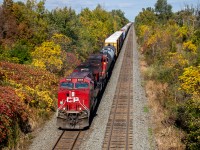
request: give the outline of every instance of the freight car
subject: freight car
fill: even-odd
[[[90,55],[88,59],[75,68],[73,72],[67,77],[60,80],[58,94],[58,98],[57,121],[57,126],[62,129],[82,129],[90,126],[91,114],[95,108],[97,103],[98,97],[104,89],[110,75],[116,59],[118,56],[125,38],[123,38],[123,31],[117,31],[105,40],[105,46],[101,49],[99,53]]]
[[[131,23],[126,24],[124,27],[122,27],[120,31],[124,32],[122,33],[123,35],[123,41],[125,39],[128,33],[129,29],[131,25]]]
[[[119,54],[121,49],[121,48],[123,44],[124,39],[123,38],[123,31],[117,31],[105,40],[105,45],[103,46],[111,46],[115,47],[116,50],[115,53],[116,58]]]

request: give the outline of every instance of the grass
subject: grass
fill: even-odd
[[[144,108],[143,106],[143,110],[145,113],[149,113],[149,109],[146,105]]]

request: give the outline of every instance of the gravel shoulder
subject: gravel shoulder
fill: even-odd
[[[133,32],[133,144],[134,149],[139,150],[141,150],[154,149],[152,144],[153,140],[152,134],[152,130],[150,126],[149,110],[148,105],[148,101],[145,92],[144,88],[142,85],[142,79],[140,71],[140,57],[139,53],[137,49],[138,47],[136,41],[135,29],[134,31],[133,29],[134,34]]]
[[[38,131],[34,131],[38,133],[36,133],[36,137],[33,140],[31,145],[29,146],[29,150],[51,150],[56,142],[56,141],[59,137],[62,131],[57,128],[56,123],[56,112],[49,121],[45,123],[44,127],[41,129],[36,130]]]

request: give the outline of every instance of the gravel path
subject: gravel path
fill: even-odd
[[[133,39],[134,44],[133,51],[133,105],[133,148],[135,150],[145,150],[152,149],[151,144],[151,137],[149,125],[149,119],[147,111],[147,101],[143,87],[141,85],[140,71],[139,62],[139,55],[137,51],[137,46],[136,42],[135,33],[133,29],[134,35]],[[95,117],[89,130],[87,130],[82,144],[80,148],[82,150],[101,150],[103,143],[107,124],[116,88],[120,70],[121,69],[122,61],[124,54],[125,48],[124,50],[124,46],[118,58],[114,69],[111,77],[109,83],[108,83],[97,112],[97,116]],[[51,150],[54,144],[58,138],[61,133],[61,131],[57,129],[56,124],[56,116],[54,115],[50,121],[46,123],[45,127],[38,134],[38,135],[33,141],[29,148],[31,150]],[[127,42],[127,38],[125,44],[125,46]]]

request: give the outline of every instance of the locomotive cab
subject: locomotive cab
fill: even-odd
[[[89,126],[90,110],[94,107],[95,103],[94,92],[94,78],[91,73],[92,72],[73,72],[68,78],[60,80],[58,95],[58,103],[57,126],[63,129],[82,129],[85,127]]]

